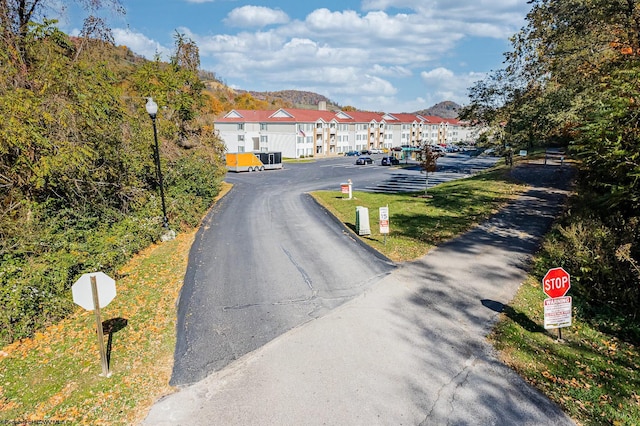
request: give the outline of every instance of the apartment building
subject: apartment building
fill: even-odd
[[[322,109],[314,110],[304,109],[283,108],[276,110],[232,110],[213,122],[218,133],[225,143],[228,152],[251,152],[280,151],[284,157],[290,158],[319,157],[340,155],[350,151],[356,151],[400,147],[420,147],[423,143],[440,144],[471,144],[475,139],[474,129],[457,120],[403,113],[398,114],[352,111],[343,111],[333,112]]]

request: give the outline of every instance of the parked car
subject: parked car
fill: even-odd
[[[349,151],[344,154],[346,156],[359,156],[360,154],[360,152],[358,151]]]
[[[392,156],[386,156],[381,159],[381,165],[383,166],[387,166],[396,165],[400,164],[400,161],[396,158]]]
[[[371,155],[372,153],[371,151],[367,150],[363,150],[359,153],[362,155]]]
[[[356,164],[359,165],[373,164],[373,160],[369,157],[360,157],[356,160]]]
[[[369,151],[372,153],[370,154],[381,154],[382,152],[382,150],[378,149],[373,149]]]

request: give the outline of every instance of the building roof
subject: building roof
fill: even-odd
[[[315,123],[319,121],[329,122],[334,121],[341,123],[358,123],[385,122],[390,124],[397,123],[430,123],[434,124],[445,123],[453,125],[461,125],[462,123],[456,119],[451,119],[434,116],[424,116],[407,113],[387,113],[352,111],[343,111],[335,112],[324,110],[318,110],[287,108],[283,108],[276,110],[233,110],[214,121],[221,123],[236,123],[255,122],[266,123],[273,122],[296,123]]]

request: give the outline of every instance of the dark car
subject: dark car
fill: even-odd
[[[400,162],[398,159],[392,156],[386,156],[381,159],[381,165],[386,166],[394,165],[398,165]]]
[[[358,156],[361,154],[357,151],[349,151],[345,153],[345,156]]]
[[[360,157],[356,160],[356,164],[359,165],[372,164],[373,162],[373,160],[369,157]]]
[[[373,153],[369,150],[362,150],[360,153],[363,155],[370,155]]]

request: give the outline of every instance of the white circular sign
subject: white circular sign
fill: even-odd
[[[98,294],[99,308],[105,307],[116,297],[116,291],[115,280],[102,272],[97,272],[93,273],[88,273],[84,274],[76,281],[72,287],[72,293],[74,302],[87,310],[94,310],[94,305],[91,284],[91,277],[94,276],[96,280],[96,285]]]

